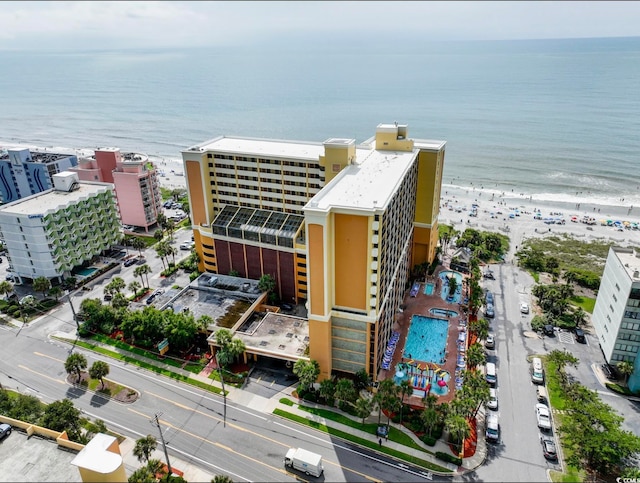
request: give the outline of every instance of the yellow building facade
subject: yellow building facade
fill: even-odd
[[[335,371],[353,373],[364,368],[371,376],[376,374],[413,266],[434,260],[438,240],[437,225],[445,148],[444,141],[411,140],[408,136],[408,125],[378,124],[375,136],[357,146],[354,139],[332,138],[322,143],[313,143],[220,137],[182,152],[194,229],[194,238],[202,270],[221,274],[242,265],[250,272],[277,273],[282,293],[294,293],[295,302],[307,300],[309,324],[309,357],[320,362],[322,380]],[[230,228],[242,208],[260,210],[271,220],[286,214],[303,217],[303,222],[296,226],[292,244],[268,245],[262,237],[267,225],[248,227],[254,220],[244,217],[233,235]],[[231,221],[225,218],[230,206],[238,207]],[[257,238],[249,233],[250,229],[262,233]],[[283,269],[291,260],[294,270]],[[273,250],[279,253],[272,264]],[[241,273],[249,278],[256,278],[250,273]]]

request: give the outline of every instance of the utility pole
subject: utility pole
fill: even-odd
[[[160,425],[158,418],[162,413],[158,414],[157,412],[154,416],[154,420],[150,421],[155,423],[159,431],[161,442],[162,443],[166,461],[168,470],[168,476],[170,477],[172,473],[172,469],[170,464],[169,457],[166,445]]]
[[[219,377],[221,382],[223,394],[223,428],[226,428],[226,411],[227,407],[226,400],[226,392],[224,384],[224,380],[218,356],[218,352],[216,350],[215,356],[218,369]]]
[[[73,317],[74,322],[76,323],[78,332],[79,332],[80,328],[75,310],[71,300],[71,292],[69,291],[67,291],[67,298],[72,311]]]

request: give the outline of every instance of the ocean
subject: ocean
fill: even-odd
[[[410,138],[447,140],[444,176],[445,187],[463,187],[553,202],[640,206],[640,38],[604,39],[473,42],[402,42],[382,48],[356,44],[346,48],[338,42],[309,46],[301,44],[232,49],[213,48],[153,50],[50,52],[0,52],[4,74],[0,78],[0,146],[23,144],[46,147],[65,146],[72,148],[119,147],[123,151],[144,152],[157,159],[181,159],[181,150],[221,135],[284,139],[321,142],[331,137],[351,137],[360,142],[373,136],[377,123],[408,123]]]

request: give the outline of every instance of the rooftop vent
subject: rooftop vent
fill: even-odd
[[[301,325],[299,321],[295,321],[293,325],[295,326],[293,327],[300,327],[300,325]]]
[[[293,333],[287,333],[286,336],[287,338],[291,338],[293,337]]]
[[[270,329],[269,332],[270,335],[272,335],[276,333],[277,332],[273,329]]]
[[[263,340],[263,341],[260,342],[260,346],[262,346],[263,347],[268,345],[268,342]]]
[[[640,271],[636,270],[635,270],[633,274],[634,279],[635,278],[639,278],[640,276]]]
[[[284,350],[286,346],[282,344],[278,346],[279,351],[280,350]]]
[[[304,341],[304,342],[308,342],[309,340],[309,336],[305,336]]]

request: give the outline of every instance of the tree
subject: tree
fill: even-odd
[[[152,453],[157,447],[157,442],[156,438],[151,435],[147,435],[147,436],[137,439],[134,446],[133,453],[141,463],[148,462]]]
[[[28,321],[29,314],[33,308],[37,304],[35,299],[33,295],[28,295],[19,300],[19,302],[22,319],[25,325]]]
[[[371,414],[373,407],[374,403],[372,398],[368,397],[360,397],[356,400],[355,407],[355,411],[357,416],[362,418],[362,425],[364,425],[365,419]]]
[[[140,289],[141,289],[141,284],[135,280],[131,282],[130,282],[128,286],[129,290],[133,292],[134,296],[135,297]]]
[[[380,422],[381,413],[386,410],[388,412],[395,412],[398,408],[399,398],[398,398],[400,389],[399,388],[392,379],[385,379],[378,384],[378,391],[374,397],[375,401],[379,408],[379,415],[378,422]],[[390,416],[388,414],[387,428],[390,423]]]
[[[448,278],[448,292],[450,297],[454,296],[458,287],[458,285],[457,280],[455,276],[451,276],[449,277]]]
[[[420,416],[421,421],[424,427],[425,432],[430,436],[432,435],[434,429],[443,422],[442,414],[434,407],[425,407]]]
[[[404,404],[404,399],[406,395],[411,391],[411,382],[407,379],[403,379],[399,385],[399,397],[400,419],[400,424],[402,424],[402,416]]]
[[[76,373],[77,377],[77,383],[79,383],[81,379],[81,375],[83,370],[87,368],[87,359],[83,354],[79,353],[73,353],[67,357],[64,365],[67,373],[68,374]]]
[[[586,312],[580,307],[578,309],[573,312],[573,319],[575,323],[576,327],[580,327],[586,324],[587,318],[588,317]]]
[[[625,383],[629,382],[628,381],[628,378],[632,375],[634,371],[634,367],[633,364],[627,361],[621,361],[617,363],[617,368],[621,374],[625,377]]]
[[[320,381],[319,392],[320,396],[326,401],[327,405],[332,406],[334,405],[335,398],[336,384],[335,380],[332,378],[328,378]]]
[[[369,375],[364,368],[363,368],[355,373],[354,381],[355,387],[358,392],[365,389],[370,385],[371,379]]]
[[[298,359],[293,366],[293,372],[299,379],[301,391],[309,390],[316,381],[320,373],[320,368],[319,363],[315,360],[310,360]]]
[[[44,411],[44,404],[36,397],[31,395],[19,394],[10,399],[3,389],[2,394],[6,395],[8,404],[3,404],[2,413],[12,418],[35,424],[37,424],[42,416]]]
[[[45,298],[47,291],[51,288],[51,284],[50,280],[46,277],[41,276],[37,277],[33,280],[33,290],[39,292],[43,293],[43,298]]]
[[[233,483],[233,481],[229,476],[225,475],[217,475],[211,479],[211,483]]]
[[[484,349],[480,343],[474,342],[468,349],[466,353],[466,361],[469,367],[474,368],[485,364],[486,360],[486,355]]]
[[[133,248],[139,251],[139,256],[142,257],[142,251],[146,246],[145,241],[138,237],[134,237],[131,243],[132,248]]]
[[[158,258],[160,258],[163,266],[163,270],[166,269],[165,263],[165,259],[167,255],[167,247],[168,243],[166,242],[159,242],[156,246],[155,248]]]
[[[13,292],[14,290],[13,284],[7,281],[4,281],[0,282],[0,295],[5,296]]]
[[[335,397],[338,401],[338,405],[342,410],[346,404],[352,405],[357,397],[357,393],[355,389],[355,385],[351,379],[341,378],[337,380],[336,386]]]
[[[449,434],[451,442],[462,449],[461,447],[463,440],[469,436],[471,431],[467,420],[462,416],[453,412],[448,414],[444,421],[446,430]]]
[[[102,361],[95,361],[89,369],[89,374],[91,378],[100,380],[101,384],[101,388],[104,388],[104,383],[103,378],[108,375],[110,370],[109,366],[106,362]]]
[[[269,274],[265,274],[260,277],[258,284],[258,289],[264,292],[272,293],[275,288],[276,284],[275,279]]]
[[[484,340],[487,338],[489,331],[489,322],[485,319],[477,319],[469,321],[469,331],[475,334],[479,340]]]
[[[101,419],[98,419],[93,422],[87,422],[85,426],[86,433],[89,438],[100,433],[105,434],[109,433],[105,422]]]
[[[120,293],[121,291],[125,289],[126,285],[125,281],[122,278],[118,277],[114,277],[105,287],[105,291],[107,291],[112,294]]]
[[[154,233],[154,239],[158,242],[159,242],[164,238],[164,234],[162,229],[157,229]]]
[[[49,295],[54,297],[56,301],[57,303],[61,294],[62,296],[63,291],[62,290],[59,286],[55,286],[51,288],[48,293]]]
[[[156,476],[145,466],[143,466],[134,471],[128,478],[128,483],[156,483],[157,481]]]
[[[148,264],[144,264],[144,265],[136,267],[134,270],[134,276],[141,278],[142,286],[148,289],[149,287],[148,278],[147,274],[151,272],[151,269]],[[146,277],[146,284],[145,286],[145,281],[144,277]]]
[[[69,399],[66,398],[60,401],[56,401],[46,406],[42,419],[41,425],[54,431],[66,431],[70,439],[75,441],[81,435],[81,429],[80,412]]]
[[[556,349],[550,352],[547,357],[547,361],[550,363],[555,364],[557,373],[560,380],[562,386],[565,387],[568,382],[568,378],[566,374],[565,368],[568,363],[574,367],[578,365],[579,360],[573,355],[566,351],[561,351]]]

